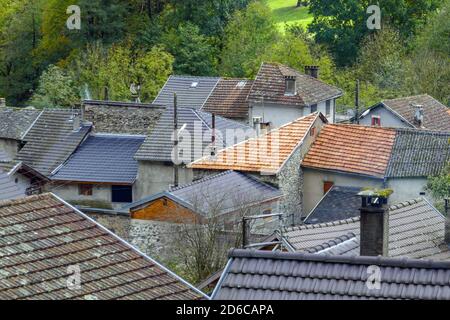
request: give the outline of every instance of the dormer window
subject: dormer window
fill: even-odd
[[[296,78],[294,77],[288,76],[290,77],[285,77],[285,95],[295,95],[296,93]]]

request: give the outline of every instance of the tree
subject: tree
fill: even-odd
[[[175,58],[174,67],[174,72],[178,74],[183,74],[203,76],[211,75],[215,74],[215,69],[213,65],[213,58],[214,50],[207,37],[201,34],[199,29],[196,25],[189,23],[180,24],[177,29],[174,29],[164,35],[163,40],[169,51]]]
[[[448,163],[446,167],[442,171],[440,175],[434,176],[428,178],[427,189],[430,190],[433,197],[437,202],[437,206],[442,210],[442,204],[444,199],[450,199],[450,163]]]
[[[39,85],[31,100],[32,105],[39,108],[48,108],[71,107],[80,102],[80,99],[78,95],[78,91],[72,78],[60,68],[51,64],[42,74],[39,81]]]
[[[259,2],[252,2],[245,10],[237,11],[225,29],[224,47],[221,53],[220,73],[225,76],[234,77],[253,77],[257,72],[265,54],[272,48],[280,36],[274,23],[270,9],[265,5]]]
[[[314,15],[314,19],[309,29],[314,35],[317,42],[328,45],[338,65],[342,66],[354,63],[359,51],[360,45],[365,36],[373,32],[367,28],[366,22],[370,15],[366,13],[367,8],[373,3],[368,0],[337,0],[333,1],[325,0],[315,0],[310,2],[310,12]],[[429,13],[433,13],[441,2],[438,0],[417,0],[413,1],[403,0],[379,0],[378,4],[380,8],[383,25],[390,25],[401,32],[402,39],[407,39],[414,35],[419,27],[424,24]]]

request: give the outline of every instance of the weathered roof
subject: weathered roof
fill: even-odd
[[[424,197],[419,199],[403,202],[390,207],[389,218],[389,257],[405,257],[421,259],[444,260],[450,260],[450,249],[444,242],[445,219]],[[297,226],[288,228],[283,232],[283,236],[295,250],[302,251],[322,244],[352,232],[359,238],[360,230],[360,217],[349,218],[349,219],[324,223]],[[355,252],[359,254],[359,249]]]
[[[145,255],[79,211],[64,202],[51,193],[16,200],[0,202],[0,257],[0,299],[32,299],[36,300],[89,299],[107,300],[112,299],[143,299],[147,300],[166,299],[197,299],[202,297],[200,292],[149,257]],[[74,274],[78,268],[81,272],[80,289],[68,287],[68,276]]]
[[[248,113],[249,107],[247,97],[254,81],[245,79],[221,79],[207,100],[202,109],[202,110],[219,115],[224,117],[248,120]]]
[[[450,262],[438,262],[407,259],[398,259],[374,257],[350,257],[295,253],[245,250],[231,250],[229,264],[213,294],[213,299],[218,300],[306,300],[357,299],[419,299],[450,300]],[[381,273],[380,289],[375,289],[367,285],[372,273],[368,271],[370,266],[378,266]]]
[[[260,68],[249,94],[248,100],[254,102],[262,102],[303,106],[315,104],[324,101],[341,96],[343,91],[335,87],[327,84],[313,77],[301,73],[294,69],[280,64],[270,63],[263,63]],[[296,77],[296,95],[285,95],[286,88],[285,77]]]
[[[409,124],[413,127],[420,128],[420,125],[414,121],[414,118],[416,110],[414,105],[422,105],[424,113],[424,118],[422,126],[426,129],[442,131],[450,131],[450,119],[449,108],[427,94],[422,95],[413,96],[391,99],[382,101],[381,104],[392,110]]]
[[[312,168],[340,171],[378,177],[384,177],[388,166],[392,151],[396,134],[396,130],[388,128],[368,127],[355,125],[333,124],[329,124],[324,126],[303,161],[301,166]]]
[[[355,187],[333,186],[323,197],[313,210],[309,214],[304,221],[305,224],[311,224],[328,222],[347,219],[347,218],[358,217],[360,214],[359,208],[361,207],[361,197],[357,195],[361,190],[361,188]]]
[[[74,181],[81,182],[116,183],[132,184],[136,180],[138,168],[138,164],[134,157],[134,155],[145,139],[145,136],[116,135],[96,134],[88,137],[62,167],[52,176],[52,180]]]
[[[389,177],[425,177],[439,174],[446,164],[450,163],[450,132],[438,132],[410,129],[397,129],[396,137],[386,175]]]
[[[211,144],[212,124],[212,115],[205,112],[189,108],[178,108],[178,128],[180,129],[186,124],[185,128],[180,134],[181,137],[186,137],[186,140],[180,141],[179,147],[190,149],[190,154],[183,155],[180,159],[187,163],[204,156],[205,151],[210,155],[210,151],[207,147]],[[147,137],[142,145],[136,154],[136,159],[140,160],[172,162],[173,140],[173,107],[168,107],[151,133]],[[216,141],[218,149],[224,148],[226,141],[226,130],[240,130],[247,131],[251,128],[237,122],[216,116]],[[223,139],[219,139],[222,134]]]
[[[304,252],[314,254],[336,255],[351,256],[359,256],[360,246],[359,239],[354,233],[350,232],[344,235],[328,241],[322,244],[318,245],[314,247],[305,249]]]
[[[156,104],[173,107],[174,93],[177,93],[177,102],[179,107],[183,107],[200,109],[206,101],[221,78],[215,77],[207,77],[185,76],[171,75],[155,99],[153,103]]]
[[[273,130],[268,133],[256,138],[249,139],[218,152],[215,158],[207,156],[190,164],[189,167],[200,169],[235,170],[240,171],[259,172],[276,173],[295,150],[302,142],[305,137],[310,131],[311,127],[318,117],[325,121],[320,113],[313,113]]]
[[[0,108],[0,138],[4,138],[18,140],[22,140],[24,136],[33,123],[38,117],[41,112],[40,110],[19,108]]]
[[[223,214],[235,211],[241,207],[246,207],[259,204],[282,197],[281,192],[277,189],[254,178],[239,172],[231,171],[226,171],[215,175],[209,176],[191,183],[174,188],[167,191],[141,200],[126,206],[126,208],[137,208],[162,197],[168,197],[174,201],[196,212],[203,214]]]
[[[26,195],[10,177],[7,172],[6,172],[0,168],[0,200],[14,199],[18,198],[23,197]]]
[[[85,100],[83,103],[85,110],[85,120],[92,122],[95,127],[95,131],[101,133],[129,134],[142,135],[148,134],[153,129],[159,118],[166,108],[160,105],[140,103],[130,102],[102,101],[92,100]]]
[[[24,138],[27,143],[17,155],[17,159],[22,161],[42,174],[48,176],[60,165],[66,161],[79,145],[90,131],[92,126],[89,124],[82,125],[77,131],[73,131],[73,112],[69,110],[46,109],[43,112],[28,132]]]

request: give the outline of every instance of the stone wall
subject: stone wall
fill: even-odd
[[[105,133],[128,134],[133,134],[146,135],[153,129],[165,108],[161,106],[158,106],[147,104],[123,103],[106,101],[104,102],[85,102],[84,107],[84,118],[94,124],[96,132]]]

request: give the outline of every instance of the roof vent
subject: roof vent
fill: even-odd
[[[422,105],[418,105],[412,104],[411,106],[415,109],[414,120],[417,125],[422,126],[423,124],[424,114],[424,110]]]
[[[192,82],[191,84],[191,88],[196,88],[198,86],[199,82]]]

